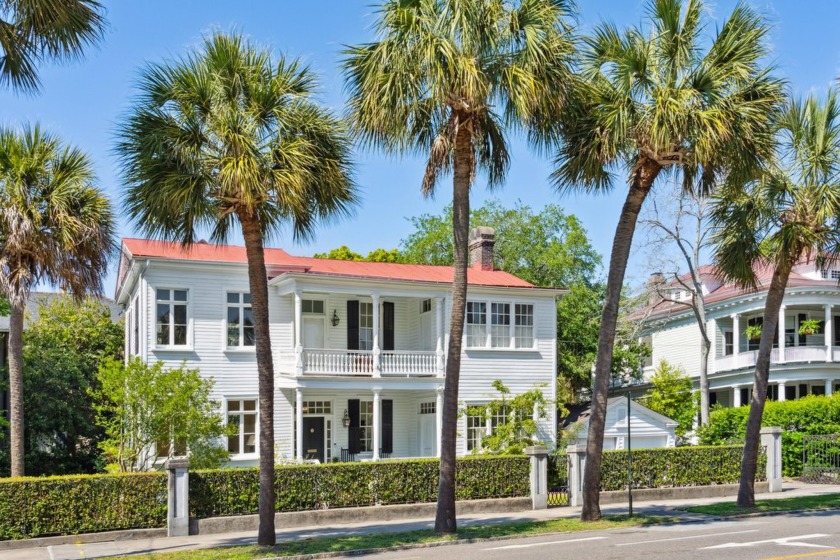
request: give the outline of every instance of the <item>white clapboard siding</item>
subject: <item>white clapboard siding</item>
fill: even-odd
[[[701,348],[701,337],[699,328],[694,321],[680,326],[652,333],[653,365],[657,367],[660,361],[665,360],[672,365],[682,367],[688,375],[695,377],[699,376],[699,360]]]

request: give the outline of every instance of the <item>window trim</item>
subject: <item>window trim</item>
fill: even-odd
[[[241,460],[252,459],[258,457],[260,452],[260,429],[259,400],[258,396],[249,394],[250,395],[230,395],[222,397],[222,408],[224,415],[224,422],[227,427],[229,420],[228,403],[231,401],[242,401],[251,400],[255,401],[255,451],[252,453],[230,453],[229,460]],[[239,432],[240,444],[240,449],[244,449],[244,442],[242,439],[242,431]],[[227,436],[224,439],[224,448],[227,449],[228,445]]]
[[[180,286],[181,287],[173,287],[170,285],[155,285],[149,284],[149,289],[151,290],[154,320],[154,327],[151,338],[153,351],[193,351],[194,347],[194,328],[193,313],[192,288]],[[187,314],[187,323],[186,344],[182,345],[176,345],[170,344],[164,345],[157,343],[157,307],[158,303],[157,290],[174,290],[187,292],[186,310]]]
[[[467,352],[473,351],[490,352],[534,352],[539,350],[538,345],[537,326],[536,322],[538,303],[534,301],[515,299],[493,298],[468,298],[467,303],[485,303],[485,310],[484,314],[485,342],[482,346],[469,345],[466,326],[474,324],[467,322],[466,311],[465,312],[465,331],[463,337],[463,349]],[[509,325],[508,346],[492,346],[492,314],[493,304],[509,305]],[[516,347],[516,305],[529,305],[532,309],[532,346]]]
[[[256,350],[256,334],[255,337],[255,344],[251,346],[240,345],[234,346],[228,345],[228,307],[235,306],[239,309],[244,309],[244,303],[232,304],[227,302],[227,297],[229,293],[250,294],[250,288],[225,288],[222,292],[222,349],[227,353],[255,354]],[[244,338],[242,324],[240,322],[240,342]],[[251,302],[251,308],[253,311],[253,306]]]

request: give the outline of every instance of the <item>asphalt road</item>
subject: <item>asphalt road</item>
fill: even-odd
[[[537,537],[400,551],[365,557],[392,560],[450,559],[465,560],[481,560],[514,559],[518,560],[557,559],[589,560],[626,559],[730,560],[763,559],[840,559],[840,511],[829,511],[780,516],[745,518],[726,521],[715,521],[551,535]]]

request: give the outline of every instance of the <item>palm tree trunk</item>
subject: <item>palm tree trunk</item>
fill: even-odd
[[[762,326],[762,333],[757,354],[753,388],[741,465],[740,482],[737,503],[739,507],[745,508],[754,507],[754,483],[756,472],[761,423],[766,400],[769,375],[770,359],[774,337],[778,323],[779,314],[793,261],[789,260],[778,266],[774,272],[766,298]]]
[[[8,354],[10,413],[10,439],[11,473],[12,477],[24,476],[24,418],[23,395],[23,350],[22,335],[24,324],[25,298],[15,298],[15,301],[11,301]]]
[[[248,262],[248,273],[255,334],[255,348],[257,363],[259,394],[259,447],[260,451],[259,468],[259,514],[258,545],[269,546],[276,544],[275,519],[275,510],[276,500],[274,464],[274,373],[270,335],[267,275],[264,257],[263,235],[257,217],[241,211],[238,215],[241,224]]]
[[[453,177],[453,225],[454,247],[454,272],[450,326],[450,334],[447,356],[443,403],[439,487],[435,523],[435,533],[455,533],[457,529],[455,505],[455,488],[456,448],[458,413],[457,409],[461,352],[467,293],[468,244],[470,203],[469,192],[473,169],[472,163],[473,155],[470,133],[462,123],[456,134]]]
[[[700,422],[703,427],[709,425],[709,394],[708,371],[708,364],[711,347],[710,341],[707,336],[704,336],[701,345],[700,370],[700,377],[699,381],[700,389]]]
[[[612,249],[605,302],[601,319],[593,392],[589,422],[584,477],[582,521],[598,521],[601,517],[599,499],[605,418],[613,354],[614,343],[620,300],[627,263],[638,216],[644,201],[661,169],[657,162],[646,159],[638,163],[632,177],[632,182],[618,222]]]

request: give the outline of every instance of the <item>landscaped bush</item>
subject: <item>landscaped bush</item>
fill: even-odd
[[[408,503],[432,502],[437,499],[438,473],[439,464],[437,459],[418,459],[377,462],[279,466],[276,470],[277,511],[300,511],[320,509]],[[257,513],[258,509],[258,468],[199,471],[190,473],[190,508],[192,517],[201,518]],[[460,500],[520,496],[529,496],[529,458],[522,456],[494,456],[490,457],[469,457],[458,459],[456,470],[456,498]]]
[[[840,433],[840,396],[836,395],[831,397],[819,396],[810,396],[797,400],[780,402],[770,401],[766,403],[762,419],[762,426],[778,426],[782,428],[782,473],[786,476],[800,476],[802,472],[802,436]],[[734,408],[720,408],[712,411],[710,418],[710,425],[699,430],[700,442],[705,445],[718,445],[744,440],[749,411],[748,406]]]
[[[126,529],[162,527],[166,525],[167,491],[165,473],[142,473],[141,474],[64,476],[58,477],[0,479],[0,540],[18,539],[54,535],[63,535]]]
[[[688,446],[672,448],[642,449],[632,451],[633,488],[658,488],[696,486],[738,483],[740,475],[740,464],[742,453],[742,446]],[[612,450],[603,452],[601,491],[621,490],[627,488],[627,450]],[[766,479],[766,455],[760,452],[755,480],[761,481]]]

